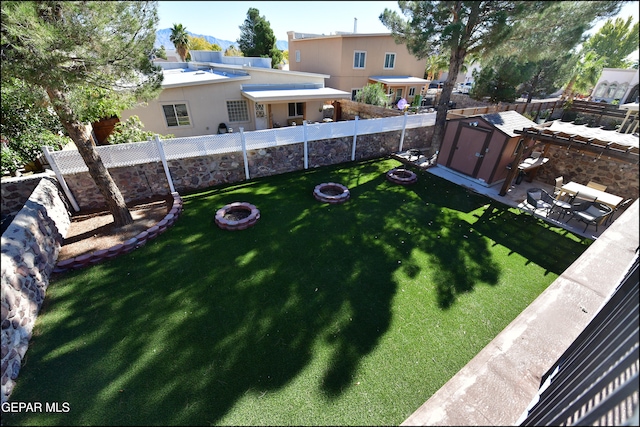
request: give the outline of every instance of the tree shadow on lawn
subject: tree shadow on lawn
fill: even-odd
[[[426,178],[432,197],[386,181],[383,174],[398,162],[380,160],[256,180],[255,185],[241,184],[185,198],[185,213],[165,234],[126,256],[76,272],[52,284],[27,359],[12,400],[28,400],[29,390],[37,390],[38,401],[72,402],[69,414],[9,414],[8,423],[177,425],[218,423],[240,399],[281,391],[308,368],[309,386],[331,401],[350,389],[361,359],[373,350],[390,327],[398,271],[415,278],[426,268],[415,261],[414,250],[427,255],[432,263],[440,307],[450,307],[459,293],[471,291],[478,282],[497,284],[500,268],[492,259],[488,242],[455,212],[455,208],[443,209],[438,198],[472,212],[483,199],[441,195]],[[248,201],[262,210],[258,224],[242,232],[217,229],[213,220],[217,209],[233,201]],[[311,194],[316,184],[329,181],[343,182],[352,192],[351,200],[338,206],[317,202]],[[320,369],[311,365],[318,356],[327,360]]]
[[[494,200],[489,205],[478,218],[474,225],[474,229],[479,233],[491,239],[494,245],[501,245],[510,249],[510,255],[517,253],[526,258],[528,263],[533,263],[540,266],[546,270],[546,274],[553,273],[559,275],[563,272],[594,242],[590,239],[584,239],[565,230],[527,213],[517,213],[512,209]],[[557,238],[562,234],[567,238]]]

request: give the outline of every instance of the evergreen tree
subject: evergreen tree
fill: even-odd
[[[122,195],[102,161],[85,124],[133,106],[136,101],[150,99],[158,95],[162,79],[161,70],[150,62],[156,35],[157,18],[157,2],[109,1],[75,2],[64,1],[2,1],[2,81],[10,77],[17,78],[46,92],[50,104],[68,135],[74,142],[92,177],[104,199],[117,228],[134,222]]]
[[[518,22],[547,8],[551,2],[537,1],[400,1],[399,6],[406,20],[394,11],[386,8],[379,18],[385,26],[389,28],[397,41],[405,44],[410,52],[418,58],[448,53],[449,57],[448,77],[439,100],[431,148],[432,152],[438,152],[442,142],[446,120],[447,109],[458,74],[468,54],[487,54],[503,44],[511,35],[514,28]]]
[[[631,62],[626,60],[626,57],[638,48],[640,41],[639,24],[637,21],[632,27],[633,17],[629,16],[626,21],[622,18],[618,18],[614,21],[610,19],[603,25],[601,29],[587,40],[583,47],[584,52],[593,51],[598,57],[603,58],[603,66],[609,68],[626,68],[632,65]]]
[[[240,37],[237,41],[239,48],[245,57],[261,57],[265,58],[270,57],[272,60],[272,68],[277,68],[283,59],[282,52],[276,48],[276,38],[271,28],[269,23],[264,16],[260,16],[258,9],[253,8],[249,8],[246,19],[240,27],[241,33]]]

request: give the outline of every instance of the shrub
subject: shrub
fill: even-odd
[[[383,87],[382,83],[370,83],[365,86],[357,92],[355,101],[359,102],[377,106],[386,107],[389,105],[389,101]]]
[[[130,117],[124,122],[119,122],[115,125],[114,130],[107,139],[108,144],[116,144],[146,141],[154,137],[155,133],[143,130],[144,126],[139,117],[134,115]],[[162,139],[173,138],[175,135],[170,134],[168,135],[158,135]]]

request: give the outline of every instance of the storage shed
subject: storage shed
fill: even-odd
[[[522,137],[513,131],[536,126],[534,122],[515,111],[499,112],[448,120],[446,125],[444,137],[437,160],[437,164],[446,167],[475,179],[489,186],[505,180],[516,158],[516,150]]]

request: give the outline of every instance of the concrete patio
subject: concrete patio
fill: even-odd
[[[583,238],[596,239],[612,224],[599,224],[597,231],[595,226],[591,225],[585,230],[585,224],[576,220],[570,220],[570,215],[558,219],[557,212],[553,212],[549,218],[543,209],[533,210],[531,206],[526,203],[527,191],[531,188],[540,188],[553,195],[553,186],[536,180],[529,182],[524,180],[519,184],[512,183],[505,196],[498,195],[502,186],[502,182],[495,185],[489,186],[479,181],[459,173],[451,169],[438,165],[432,165],[430,159],[422,155],[418,156],[412,156],[406,151],[394,155],[393,157],[405,163],[413,164],[435,175],[507,205],[528,213],[547,222],[552,225],[562,228]],[[614,219],[618,217],[620,213],[616,213]]]
[[[591,320],[613,292],[637,254],[640,238],[638,219],[639,215],[639,203],[637,199],[607,227],[601,225],[597,233],[592,225],[583,234],[584,224],[577,221],[563,222],[535,213],[523,205],[528,188],[535,187],[552,190],[552,186],[534,181],[512,186],[504,197],[498,195],[501,186],[488,187],[448,169],[430,165],[427,159],[415,159],[403,153],[394,157],[406,162],[410,161],[424,168],[429,172],[510,206],[517,207],[580,236],[595,240],[585,252],[566,270],[528,307],[475,357],[400,425],[519,425],[521,418],[538,392],[541,378],[563,353]]]

